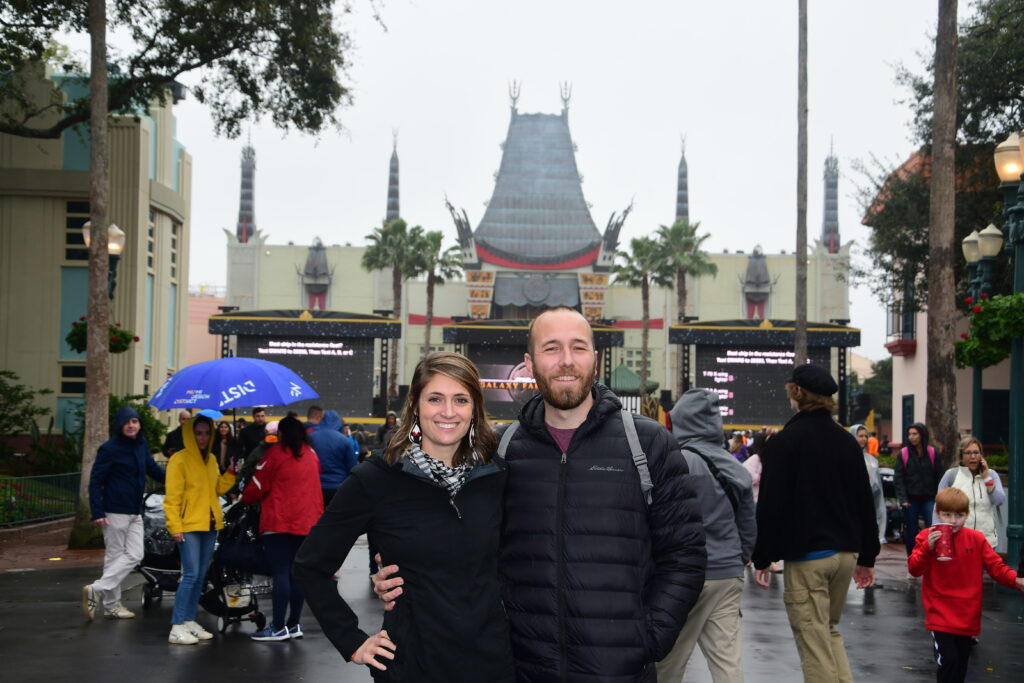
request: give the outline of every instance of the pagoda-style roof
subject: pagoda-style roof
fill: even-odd
[[[484,262],[505,267],[536,269],[576,268],[593,265],[600,250],[601,236],[594,223],[583,195],[575,158],[575,148],[569,130],[567,108],[560,114],[520,114],[514,107],[493,194],[483,217],[474,234],[478,257]]]

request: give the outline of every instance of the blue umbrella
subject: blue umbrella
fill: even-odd
[[[179,370],[156,391],[149,404],[160,410],[206,408],[219,410],[264,405],[287,405],[303,399],[319,398],[318,394],[300,377],[290,369],[277,363],[252,358],[229,357],[200,363]]]

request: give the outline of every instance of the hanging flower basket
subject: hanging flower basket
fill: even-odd
[[[989,297],[983,294],[977,302],[971,298],[964,300],[970,320],[970,332],[961,335],[962,339],[956,343],[956,364],[961,368],[977,365],[987,367],[997,364],[1009,356],[1013,339],[1024,336],[1024,292],[1010,295]]]
[[[109,353],[121,353],[127,350],[133,342],[137,342],[141,339],[131,331],[121,327],[119,322],[109,325]],[[87,346],[87,319],[83,316],[78,321],[74,321],[70,332],[66,335],[65,340],[69,347],[79,353],[85,353]]]

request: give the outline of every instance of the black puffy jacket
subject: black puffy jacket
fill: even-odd
[[[652,420],[636,417],[635,422],[654,485],[652,504],[646,505],[621,420],[621,404],[608,388],[595,384],[595,404],[563,455],[544,425],[544,402],[537,396],[523,407],[519,427],[507,450],[508,477],[505,500],[505,520],[499,562],[505,608],[509,618],[517,676],[520,683],[555,682],[629,682],[639,681],[646,667],[668,654],[703,586],[706,557],[700,510],[684,458],[667,430]]]
[[[326,636],[347,660],[369,636],[359,626],[355,613],[339,595],[333,575],[360,534],[369,533],[385,564],[398,563],[405,585],[393,611],[385,612],[383,626],[397,647],[394,660],[385,660],[387,672],[369,668],[375,681],[421,683],[512,683],[514,676],[506,619],[500,601],[496,563],[502,514],[501,503],[506,474],[503,462],[497,458],[475,468],[452,502],[445,490],[406,458],[390,466],[377,454],[353,469],[303,543],[292,570]]]

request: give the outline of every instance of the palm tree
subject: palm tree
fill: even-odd
[[[443,232],[438,231],[425,232],[422,238],[422,244],[418,250],[421,258],[421,272],[427,274],[425,333],[423,355],[428,355],[430,347],[433,318],[434,296],[435,286],[444,284],[446,280],[456,277],[462,272],[462,251],[457,245],[442,251]]]
[[[391,269],[392,276],[393,317],[402,320],[402,288],[404,281],[419,274],[421,270],[419,251],[423,239],[423,230],[419,225],[409,229],[404,219],[393,219],[382,227],[376,228],[366,238],[370,243],[363,255],[362,266],[368,271]],[[384,405],[389,405],[390,399],[398,395],[397,384],[397,353],[389,353],[388,387]]]
[[[674,271],[677,300],[677,316],[681,322],[685,315],[687,296],[686,276],[717,275],[718,268],[710,259],[708,253],[700,249],[702,245],[711,235],[696,236],[700,222],[690,225],[687,219],[677,220],[672,226],[660,226],[657,235],[665,259]],[[683,348],[680,344],[677,351],[680,371],[677,380],[677,396],[683,393],[683,376],[687,369],[682,368]]]
[[[623,262],[614,266],[615,282],[631,287],[639,287],[641,291],[642,308],[641,369],[639,381],[641,398],[647,394],[649,334],[650,286],[671,287],[674,270],[665,258],[659,243],[651,237],[633,238],[630,243],[630,252],[621,251],[616,254]]]

